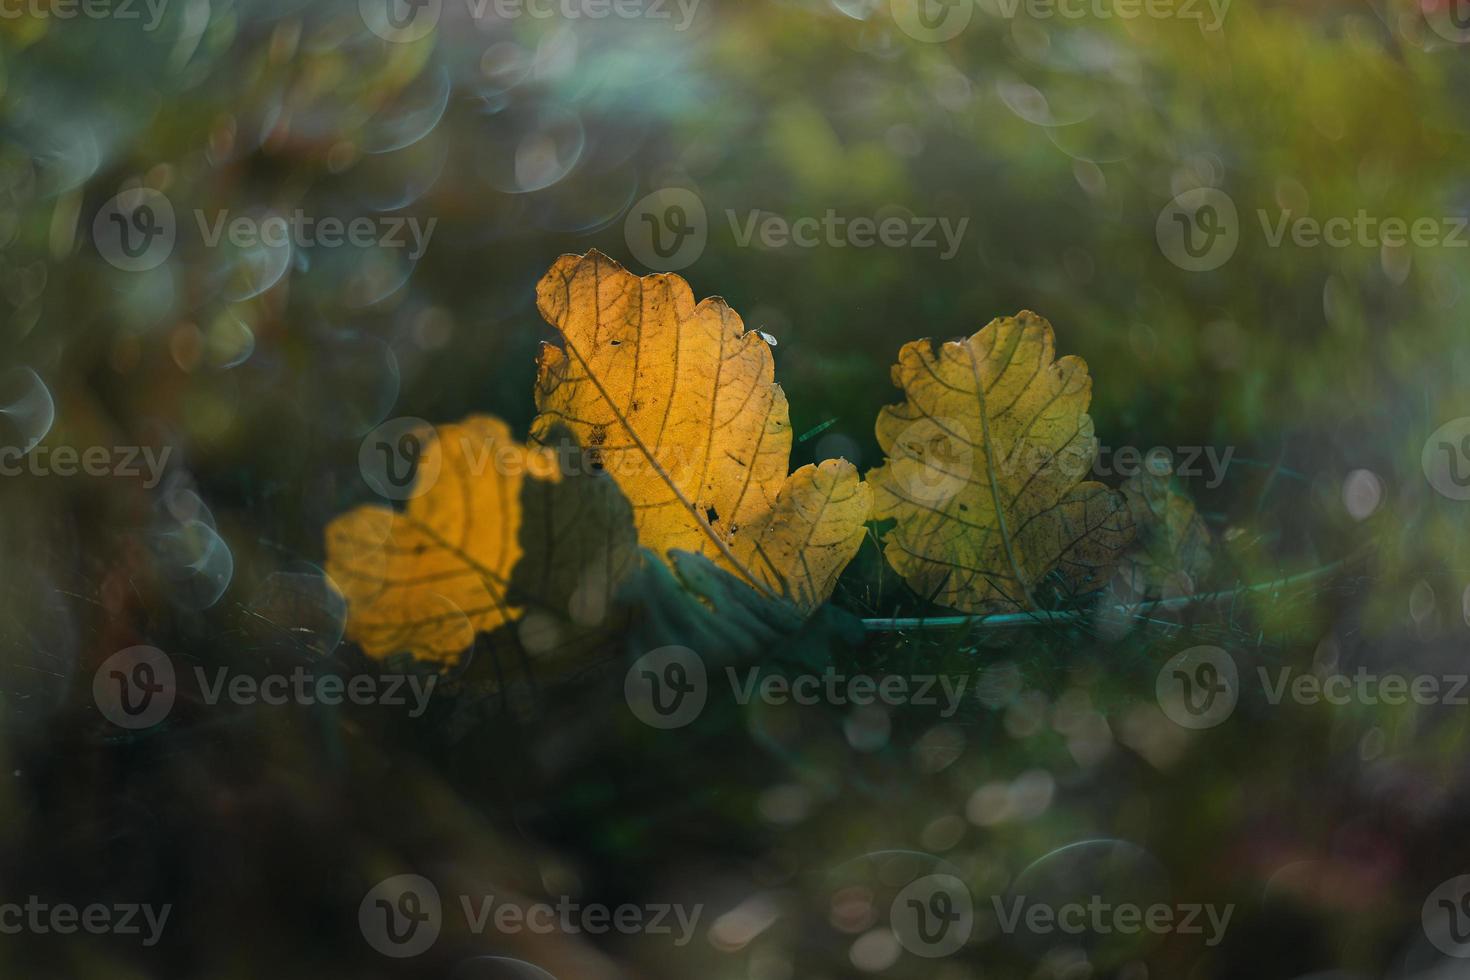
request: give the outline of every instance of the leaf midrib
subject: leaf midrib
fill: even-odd
[[[695,522],[735,570],[751,584],[770,598],[778,598],[747,566],[736,557],[726,541],[717,533],[668,473],[618,406],[566,330],[558,325],[567,351],[575,357],[620,426],[629,434],[638,450],[650,464],[657,475],[668,487]],[[564,279],[566,298],[563,316],[570,316],[572,305],[570,289],[571,281],[569,277]],[[601,268],[600,262],[594,267],[593,296],[600,296]],[[600,308],[594,311],[594,322],[601,323]]]
[[[964,346],[970,361],[975,382],[977,404],[981,427],[981,435],[985,450],[985,467],[991,493],[992,507],[997,519],[997,525],[1007,562],[1029,608],[1036,608],[1029,584],[1023,575],[1015,556],[1003,506],[994,457],[996,453],[990,434],[990,424],[985,387],[972,338]],[[1004,366],[1008,366],[1019,344],[1024,328],[1021,329],[1006,355]],[[1005,371],[1003,366],[997,376]]]

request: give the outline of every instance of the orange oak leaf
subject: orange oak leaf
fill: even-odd
[[[453,662],[472,642],[476,633],[493,630],[519,612],[506,602],[506,584],[521,553],[518,538],[521,484],[527,467],[538,461],[536,453],[515,446],[507,426],[497,418],[475,417],[419,435],[426,445],[417,465],[417,484],[404,512],[377,505],[362,506],[333,520],[326,529],[327,571],[349,602],[348,636],[377,658],[406,650],[423,660]],[[485,456],[509,446],[514,465],[487,465]]]
[[[562,346],[542,345],[532,441],[544,440],[553,426],[565,425],[588,450],[589,466],[611,473],[632,505],[641,544],[663,557],[675,549],[701,554],[764,592],[787,597],[807,612],[828,598],[841,571],[859,547],[870,508],[870,492],[850,462],[833,459],[788,473],[792,435],[785,395],[775,382],[771,348],[757,331],[746,331],[739,315],[718,297],[695,302],[689,285],[676,274],[636,276],[597,251],[560,257],[537,287],[538,304],[543,317],[562,334]]]

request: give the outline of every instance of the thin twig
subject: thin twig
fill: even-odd
[[[1343,568],[1353,559],[1349,558],[1333,562],[1309,571],[1266,582],[1229,590],[1149,601],[1134,605],[1121,605],[1103,608],[1096,611],[1086,610],[1039,611],[981,615],[863,619],[864,628],[871,632],[890,632],[921,629],[938,629],[965,626],[980,628],[1010,628],[1079,623],[1095,617],[1111,615],[1137,619],[1148,619],[1148,614],[1161,610],[1176,609],[1236,598],[1242,595],[1273,591],[1329,576]]]

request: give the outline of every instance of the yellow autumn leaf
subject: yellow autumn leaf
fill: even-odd
[[[902,348],[891,376],[908,400],[880,410],[875,433],[887,460],[866,475],[874,495],[874,519],[896,521],[885,540],[885,557],[916,592],[941,604],[968,612],[1037,608],[1037,589],[1051,572],[1059,572],[1071,592],[1097,587],[1133,537],[1133,521],[1123,498],[1100,483],[1083,481],[1095,458],[1097,443],[1087,411],[1092,389],[1085,362],[1073,355],[1056,360],[1053,328],[1045,319],[1025,310],[1014,317],[997,318],[967,340],[944,343],[936,352],[930,340],[911,342]]]
[[[850,462],[832,459],[788,474],[792,435],[785,395],[775,382],[771,349],[758,332],[746,331],[739,315],[717,296],[695,303],[690,286],[676,274],[635,276],[596,250],[584,256],[563,255],[537,286],[538,305],[544,318],[561,333],[563,346],[542,345],[532,439],[541,441],[554,425],[566,425],[590,453],[591,464],[612,474],[634,508],[640,543],[665,558],[674,548],[703,555],[764,591],[787,597],[807,611],[828,598],[841,571],[856,552],[870,508],[870,492]]]
[[[522,551],[519,539],[522,485],[527,476],[556,481],[560,475],[551,453],[518,445],[502,420],[480,416],[418,434],[425,446],[417,466],[417,483],[404,511],[373,505],[360,507],[331,521],[326,530],[326,572],[349,602],[347,635],[378,659],[404,650],[423,660],[452,664],[473,642],[476,632],[488,632],[513,619],[520,610],[507,602],[507,585]]]
[[[1120,566],[1121,588],[1136,598],[1154,598],[1191,594],[1212,565],[1211,534],[1197,510],[1193,500],[1173,484],[1171,466],[1165,461],[1151,458],[1121,486],[1137,529],[1137,539]]]

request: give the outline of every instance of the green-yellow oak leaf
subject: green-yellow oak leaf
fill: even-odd
[[[1087,410],[1092,389],[1085,362],[1074,355],[1056,359],[1053,327],[1043,318],[1025,310],[1014,317],[996,318],[970,338],[935,346],[925,339],[904,345],[891,375],[907,400],[880,410],[875,433],[887,460],[866,475],[874,496],[873,519],[896,522],[885,538],[885,557],[917,593],[946,606],[972,613],[1037,608],[1037,591],[1049,574],[1058,573],[1067,590],[1079,592],[1097,588],[1133,538],[1133,519],[1122,496],[1099,483],[1086,480],[1098,446]]]

